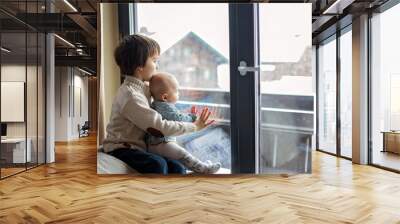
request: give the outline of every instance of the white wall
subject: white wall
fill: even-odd
[[[44,126],[45,128],[44,102],[45,98],[44,81],[44,74],[41,66],[36,67],[31,65],[25,66],[25,64],[3,64],[1,67],[1,82],[24,82],[26,86],[26,106],[23,105],[20,112],[27,115],[26,120],[21,122],[7,122],[7,138],[24,138],[25,134],[29,140],[31,149],[32,161],[35,162],[37,157],[40,163],[45,163],[44,159],[45,141],[44,137],[45,133]],[[2,112],[13,113],[13,108],[7,107],[1,107]],[[23,94],[25,90],[19,90],[21,94]],[[8,96],[2,95],[2,98]]]
[[[106,129],[111,113],[112,102],[116,94],[121,82],[120,71],[113,57],[113,53],[119,42],[118,17],[118,8],[116,4],[106,4],[102,3],[100,6],[100,24],[98,27],[98,36],[100,37],[100,41],[98,51],[100,64],[99,69],[99,96],[98,131],[98,144],[101,144],[106,135]]]
[[[26,82],[25,77],[27,73],[30,85],[33,79],[29,76],[33,74],[36,75],[36,67],[30,66],[25,67],[25,65],[10,64],[6,65],[1,65],[1,81],[5,82],[10,81]],[[7,137],[25,137],[25,130],[26,122],[7,122]],[[28,107],[31,102],[35,102],[35,105],[30,105],[36,107],[36,89],[27,88],[27,95],[28,99],[27,100]],[[37,118],[36,113],[27,113],[27,119],[29,123],[28,126],[28,138],[30,133],[30,128],[34,128],[36,131],[36,127],[37,126],[33,127],[32,121],[36,121]],[[1,108],[1,110],[6,110],[9,108]],[[32,112],[27,107],[28,112]],[[36,83],[33,84],[36,85]]]
[[[1,81],[14,81],[25,82],[26,69],[25,65],[16,65],[18,64],[13,65],[9,64],[10,65],[2,65],[1,68]],[[10,122],[12,123],[7,123],[7,136],[10,137],[25,137],[25,123],[23,122]],[[28,66],[28,71],[32,69],[32,68]],[[7,108],[1,108],[1,110],[7,110]]]
[[[75,106],[72,109],[72,117],[73,117],[71,125],[72,129],[70,134],[73,138],[77,138],[79,137],[78,128],[77,129],[78,124],[83,125],[85,121],[88,121],[88,77],[83,77],[82,78],[81,73],[76,74],[77,70],[75,70],[74,80],[73,87],[74,85],[74,90],[72,98],[74,102],[70,104]]]
[[[88,119],[88,77],[83,77],[83,73],[74,68],[68,67],[56,67],[55,100],[55,141],[67,141],[79,138],[78,128],[78,124],[83,125]],[[81,113],[80,110],[80,105],[81,107]]]
[[[68,83],[69,85],[68,76],[68,67],[56,67],[55,70],[55,141],[68,141],[68,126],[67,122],[68,114],[68,102],[69,98],[68,93]]]

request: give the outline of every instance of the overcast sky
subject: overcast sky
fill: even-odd
[[[175,3],[171,4],[151,3],[139,3],[137,8],[138,16],[138,31],[142,27],[146,27],[149,32],[156,32],[150,36],[158,41],[161,47],[162,52],[165,51],[191,31],[196,34],[228,59],[229,59],[229,19],[228,4],[224,3]],[[260,16],[260,52],[261,62],[297,62],[302,55],[306,47],[311,47],[311,4],[279,4],[261,3],[259,8]],[[308,93],[312,93],[312,81],[308,76],[301,81],[301,77],[293,78],[288,77],[281,80],[268,82],[269,88],[266,88],[267,83],[262,84],[262,92],[286,92],[295,91],[295,94]],[[220,88],[229,91],[229,64],[218,66],[218,81]],[[297,84],[303,82],[302,88]]]
[[[138,5],[138,24],[139,28],[145,26],[151,32],[156,32],[151,36],[160,43],[163,52],[166,50],[190,31],[194,32],[227,58],[229,58],[229,25],[228,4],[222,3],[214,3],[210,4],[200,3],[196,4],[190,3],[177,3],[171,4],[143,3]],[[269,62],[293,62],[298,60],[307,46],[311,46],[311,4],[272,4],[262,3],[260,6],[260,44],[262,61]]]

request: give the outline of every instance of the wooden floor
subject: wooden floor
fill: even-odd
[[[318,152],[313,153],[313,173],[309,175],[296,175],[292,176],[278,175],[254,176],[249,175],[198,177],[169,177],[151,176],[143,177],[120,175],[98,176],[96,172],[96,151],[94,138],[85,138],[83,141],[57,145],[56,156],[57,160],[55,164],[42,166],[0,181],[0,223],[173,223],[374,223],[400,223],[400,175],[368,166],[353,165],[348,161]]]
[[[397,170],[400,170],[400,155],[390,152],[383,152],[376,150],[373,155],[373,163],[378,165],[386,167]]]
[[[25,167],[21,168],[23,167],[13,168],[7,168],[9,167],[5,168],[4,167],[2,168],[1,169],[1,176],[2,178],[5,177],[21,172],[26,170],[26,168]]]
[[[18,166],[16,167],[2,167],[1,170],[1,178],[4,178],[18,173],[28,170],[26,169],[31,169],[36,167],[38,165],[35,163],[27,163],[26,167],[25,168],[25,164],[18,164]]]

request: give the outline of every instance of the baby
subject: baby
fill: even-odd
[[[173,75],[166,73],[157,73],[159,74],[154,74],[150,81],[150,90],[154,100],[151,107],[161,114],[163,119],[175,121],[193,122],[197,119],[195,113],[189,114],[181,113],[175,106],[175,104],[178,100],[179,95],[178,90],[178,82]],[[208,174],[215,173],[220,169],[221,165],[220,163],[213,163],[209,161],[205,163],[196,158],[179,145],[176,143],[176,138],[168,136],[158,136],[146,135],[146,141],[149,152],[157,154],[166,157],[166,158],[180,161],[185,167],[197,173],[204,173]]]

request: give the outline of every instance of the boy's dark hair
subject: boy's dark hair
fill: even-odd
[[[135,34],[124,37],[123,39],[115,50],[114,55],[116,62],[120,68],[122,74],[127,75],[133,75],[136,68],[140,67],[144,67],[148,58],[156,54],[160,54],[160,47],[158,43],[154,40],[148,37],[136,34]]]

